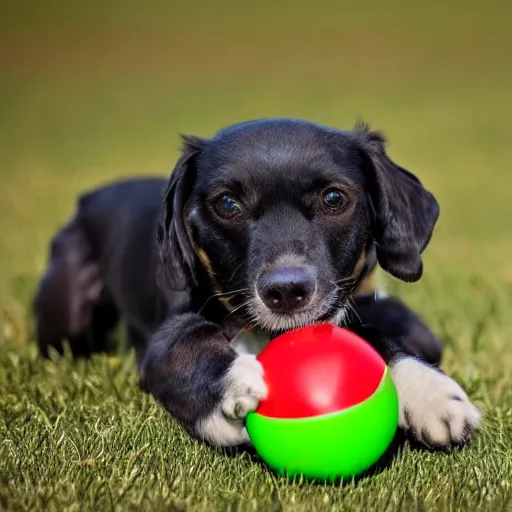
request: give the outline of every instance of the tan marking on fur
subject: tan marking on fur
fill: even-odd
[[[359,258],[355,265],[354,269],[352,273],[352,277],[356,279],[359,277],[364,268],[367,258],[367,253],[366,249],[363,249]]]
[[[199,259],[201,263],[206,270],[211,280],[212,284],[212,289],[215,294],[221,294],[222,290],[218,284],[215,278],[216,274],[213,267],[212,263],[206,252],[202,248],[198,246],[192,235],[192,231],[189,224],[188,217],[190,213],[190,206],[188,202],[184,209],[184,215],[183,219],[185,227],[187,231],[189,238],[192,242],[193,248]],[[229,298],[225,298],[219,297],[220,300],[227,306],[232,307],[229,303]]]
[[[196,246],[196,252],[203,266],[206,270],[210,277],[213,279],[215,278],[215,272],[212,265],[211,261],[208,256],[204,250]]]
[[[370,270],[368,274],[359,282],[353,294],[355,296],[365,295],[374,293],[376,288],[375,277],[375,268]],[[359,258],[355,265],[352,275],[353,279],[358,279],[362,272],[367,261],[368,254],[366,249],[363,249]]]
[[[377,288],[376,278],[375,274],[377,273],[375,268],[371,273],[364,277],[361,281],[356,288],[354,292],[354,296],[360,296],[365,295],[374,294]]]
[[[216,274],[213,268],[211,261],[204,250],[196,246],[195,245],[195,250],[203,266],[206,270],[211,280],[212,290],[215,294],[219,294],[223,293],[221,288],[218,283],[216,279]],[[228,299],[221,297],[218,298],[223,302],[226,303],[225,300],[230,300]]]

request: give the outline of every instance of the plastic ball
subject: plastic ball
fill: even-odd
[[[371,345],[353,333],[345,329],[326,324],[290,331],[273,340],[257,357],[264,369],[264,376],[269,392],[267,398],[261,401],[257,410],[248,414],[246,424],[253,445],[266,464],[282,475],[292,476],[301,475],[311,479],[332,480],[356,476],[374,465],[388,448],[394,436],[398,423],[398,397],[386,363]]]

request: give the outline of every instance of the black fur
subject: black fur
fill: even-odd
[[[142,387],[155,396],[192,435],[199,435],[197,425],[217,408],[226,387],[225,376],[237,355],[229,343],[239,328],[248,327],[265,331],[271,337],[300,324],[332,320],[350,302],[356,313],[346,317],[349,326],[372,342],[389,363],[403,354],[415,355],[435,365],[440,361],[440,342],[414,313],[396,299],[378,299],[374,296],[354,297],[356,286],[379,264],[392,275],[405,281],[417,281],[422,273],[421,255],[431,236],[439,211],[437,201],[412,174],[392,162],[385,152],[383,136],[362,126],[346,133],[305,121],[278,119],[243,123],[220,131],[213,139],[185,138],[183,152],[168,182],[159,178],[121,181],[82,196],[73,220],[56,235],[47,271],[41,283],[35,303],[38,339],[43,355],[51,345],[61,350],[63,339],[69,339],[76,354],[105,349],[105,341],[121,316],[126,323],[137,351]],[[270,273],[275,278],[279,303],[283,293],[307,304],[269,317],[253,292]],[[217,200],[225,194],[235,199],[241,212],[230,219],[219,217]],[[302,297],[300,278],[290,277],[297,268],[315,276],[315,292]],[[344,203],[334,211],[322,201],[327,190],[339,189]]]

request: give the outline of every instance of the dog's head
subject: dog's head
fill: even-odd
[[[423,272],[421,254],[429,241],[439,213],[438,203],[413,174],[392,162],[385,152],[385,141],[381,134],[359,125],[354,131],[343,132],[305,121],[282,119],[268,119],[239,124],[220,131],[211,140],[185,136],[183,152],[171,176],[165,199],[158,237],[163,271],[172,289],[190,289],[206,274],[212,294],[217,292],[231,310],[236,310],[262,329],[276,332],[322,321],[340,320],[356,284],[377,261],[384,270],[403,281],[417,281]]]

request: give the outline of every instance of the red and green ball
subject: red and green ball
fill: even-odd
[[[384,453],[393,439],[398,424],[398,398],[388,367],[372,346],[350,331],[330,325],[312,326],[289,332],[273,340],[258,356],[264,370],[264,376],[269,392],[256,411],[248,414],[246,425],[253,445],[264,461],[279,473],[291,477],[300,474],[313,479],[330,480],[355,476],[372,466]]]

